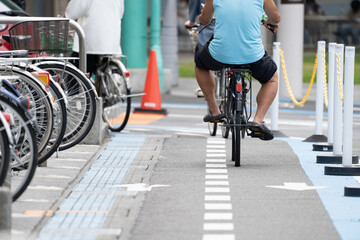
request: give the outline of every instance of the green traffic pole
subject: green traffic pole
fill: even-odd
[[[161,0],[151,0],[151,13],[150,26],[151,30],[150,41],[150,45],[151,51],[153,48],[156,52],[157,63],[159,75],[159,78],[160,92],[163,93],[163,64],[161,48]]]
[[[127,68],[147,68],[147,1],[141,0],[125,0],[124,5],[124,15],[122,20],[121,43],[123,54],[127,56]]]

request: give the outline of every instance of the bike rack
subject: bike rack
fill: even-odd
[[[76,21],[69,19],[65,18],[45,17],[13,17],[1,16],[0,19],[0,24],[15,24],[24,21],[39,21],[60,20],[69,20],[69,24],[72,29],[74,29],[77,34],[79,38],[79,69],[85,73],[86,71],[86,51],[85,34],[82,28]]]

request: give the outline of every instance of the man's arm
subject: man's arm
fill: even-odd
[[[264,0],[264,5],[263,7],[267,16],[268,16],[268,23],[275,25],[277,25],[280,21],[280,15],[275,4],[273,0]]]
[[[68,4],[65,11],[65,16],[68,18],[73,19],[77,19],[84,16],[88,11],[88,10],[93,2],[93,0],[71,0]]]
[[[201,11],[201,15],[199,16],[199,20],[202,25],[208,25],[210,24],[213,17],[214,11],[213,4],[213,0],[206,0],[203,10]]]

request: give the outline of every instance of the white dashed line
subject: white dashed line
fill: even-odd
[[[228,173],[227,170],[228,169],[206,169],[206,173]]]
[[[205,201],[230,201],[231,199],[232,198],[228,195],[205,195]]]
[[[228,186],[229,184],[229,182],[227,181],[207,181],[206,180],[205,185],[211,185],[216,186],[214,185],[223,186]]]
[[[205,167],[206,165],[204,208],[205,209],[203,231],[204,229],[203,240],[235,240],[235,234],[233,234],[234,226],[232,222],[233,218],[232,207],[230,194],[230,185],[228,180],[226,159],[225,140],[221,139],[207,138],[206,159]],[[212,231],[218,231],[214,234],[211,234]],[[225,234],[219,234],[219,231],[223,232]]]
[[[203,239],[201,240],[221,240],[219,239],[224,240],[235,240],[235,235],[233,234],[205,234],[204,236],[203,234]]]
[[[204,230],[215,231],[230,231],[234,230],[234,224],[232,223],[204,223],[203,228]]]
[[[205,210],[230,210],[232,209],[232,205],[228,203],[224,204],[225,203],[205,203]]]
[[[205,157],[226,157],[226,154],[218,153],[210,153],[205,155],[207,156]]]
[[[208,150],[210,148],[221,149],[225,149],[225,145],[207,145]]]
[[[206,164],[206,167],[209,168],[226,168],[226,164]]]
[[[230,188],[218,188],[206,187],[205,190],[206,193],[228,193],[230,192]]]
[[[205,213],[204,216],[204,220],[232,220],[233,218],[233,214],[231,213]]]
[[[209,163],[225,163],[226,161],[226,159],[206,159],[206,162]]]
[[[205,179],[228,179],[228,175],[207,175],[206,174]]]

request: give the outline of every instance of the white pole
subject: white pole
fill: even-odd
[[[277,93],[271,106],[271,130],[276,131],[278,130],[278,124],[279,104],[279,83]],[[280,81],[281,70],[280,59],[280,42],[274,42],[273,45],[273,59],[275,62],[277,66],[278,78],[278,84]]]
[[[333,129],[334,123],[333,125],[334,109],[334,80],[336,69],[335,51],[336,43],[329,43],[329,52],[328,81],[328,142],[329,144],[333,144]]]
[[[342,85],[343,79],[343,63],[344,45],[342,44],[337,44],[335,48],[336,56],[335,70],[336,69],[334,76],[334,123],[334,129],[333,154],[336,155],[342,155],[342,102],[339,91],[339,81],[340,81]],[[338,59],[337,54],[340,54],[340,58],[338,63]],[[338,64],[339,66],[340,69],[338,69]]]
[[[325,45],[326,45],[325,41],[318,41],[317,53],[318,57],[317,63],[316,88],[316,113],[315,130],[315,134],[318,135],[322,135],[323,115],[324,96],[323,89],[324,89],[323,82],[324,78],[323,71],[323,53],[325,49]]]
[[[282,4],[286,1],[278,1],[278,9],[281,16],[281,26],[277,33],[277,41],[281,43],[281,48],[288,59],[290,59],[287,63],[287,71],[289,76],[291,76],[291,83],[294,96],[298,99],[303,97],[302,91],[303,85],[303,55],[304,47],[303,49],[304,27],[304,4],[297,1],[288,1],[289,3]],[[281,82],[280,87],[280,97],[287,97],[289,96],[287,88],[285,82]]]
[[[354,73],[355,51],[355,47],[351,46],[345,48],[345,69],[344,92],[344,119],[343,136],[343,140],[344,144],[343,149],[344,152],[342,162],[345,167],[350,167],[352,164],[352,149],[353,127],[353,115],[354,81]]]

